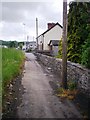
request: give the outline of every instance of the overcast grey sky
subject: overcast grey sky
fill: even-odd
[[[63,0],[50,0],[42,2],[39,0],[34,2],[30,1],[25,2],[18,2],[14,0],[14,2],[9,2],[11,1],[6,2],[2,2],[2,18],[0,24],[0,39],[5,40],[14,40],[21,41],[26,40],[26,36],[28,35],[29,37],[29,41],[32,41],[34,36],[34,41],[36,36],[36,31],[35,26],[36,22],[35,21],[37,16],[38,20],[39,28],[38,27],[39,35],[45,31],[46,29],[47,31],[47,23],[52,22],[59,22],[62,26],[63,8]],[[68,0],[68,4],[71,1],[73,0]],[[24,23],[25,25],[22,24]]]

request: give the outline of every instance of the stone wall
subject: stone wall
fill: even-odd
[[[70,62],[69,60],[67,63],[67,79],[69,80],[73,80],[77,81],[77,85],[78,89],[79,89],[84,93],[88,95],[88,93],[90,97],[90,70],[87,69],[78,64]],[[59,75],[60,75],[61,78],[61,65],[62,61],[63,60],[52,57],[48,56],[38,53],[35,54],[40,61],[46,66],[52,68],[54,71],[55,72]]]

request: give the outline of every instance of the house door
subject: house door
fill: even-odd
[[[42,51],[43,49],[43,42],[42,44]]]
[[[50,45],[50,51],[52,51],[52,45]]]

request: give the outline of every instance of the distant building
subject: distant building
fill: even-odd
[[[30,42],[27,41],[23,47],[22,49],[26,51],[29,50],[35,50],[36,48],[36,41],[28,41]]]
[[[30,43],[29,41],[28,47],[29,49],[34,50],[36,49],[36,41],[31,41]]]
[[[42,51],[40,50],[45,51],[52,51],[50,52],[54,55],[57,55],[58,51],[58,46],[59,42],[62,37],[62,26],[58,23],[48,23],[48,29],[43,33],[39,36],[37,37],[38,41],[38,50]]]

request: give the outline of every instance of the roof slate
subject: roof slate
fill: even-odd
[[[59,41],[61,40],[50,40],[49,44],[48,44],[49,46],[52,42],[52,45],[56,46],[59,45]]]

